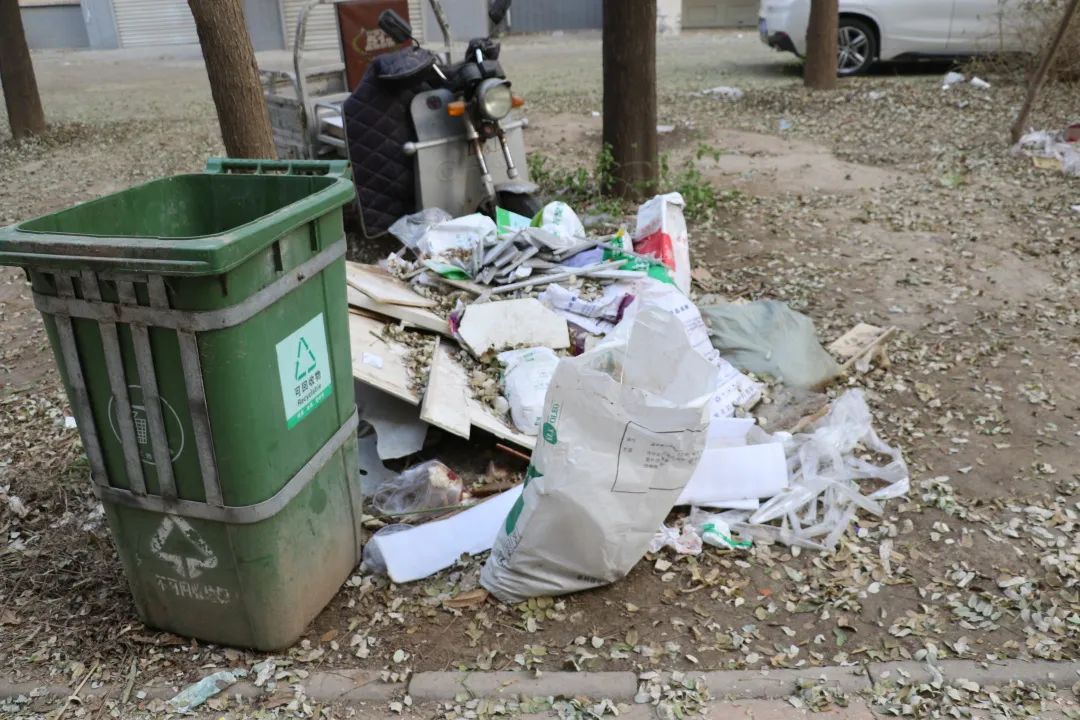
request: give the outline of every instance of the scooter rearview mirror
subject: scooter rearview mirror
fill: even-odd
[[[509,10],[512,0],[492,0],[489,7],[488,15],[494,27],[497,27],[501,24]]]
[[[411,26],[395,12],[387,8],[379,15],[378,26],[398,44],[413,40]]]

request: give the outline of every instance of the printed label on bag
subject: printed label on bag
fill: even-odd
[[[678,478],[688,477],[687,472],[692,472],[700,459],[703,437],[700,431],[655,432],[633,422],[629,422],[625,426],[619,449],[615,480],[612,487],[612,492],[645,493],[651,490],[680,490],[686,481],[679,483]]]
[[[276,345],[277,360],[287,427],[291,429],[322,403],[332,393],[332,385],[323,314],[321,313]]]

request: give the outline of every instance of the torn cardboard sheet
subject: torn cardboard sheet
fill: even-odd
[[[465,310],[458,331],[458,335],[467,348],[478,357],[491,350],[498,351],[520,347],[542,346],[557,349],[567,348],[571,344],[566,320],[558,315],[534,298],[526,298],[468,305]]]
[[[358,443],[359,469],[362,495],[366,498],[371,497],[380,485],[397,474],[384,466],[378,455],[377,446],[377,436],[370,430],[366,430],[368,434],[359,436]]]
[[[446,519],[431,522],[396,533],[375,536],[369,542],[376,546],[387,567],[387,573],[394,583],[404,583],[422,579],[451,566],[464,553],[474,555],[491,549],[499,529],[522,492],[522,487],[518,486]]]
[[[394,459],[409,456],[421,450],[426,437],[428,425],[418,417],[417,408],[412,404],[363,383],[358,383],[355,389],[356,398],[361,418],[374,428],[377,438],[377,449],[379,458],[383,460]]]

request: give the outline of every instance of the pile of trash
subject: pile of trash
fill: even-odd
[[[1022,136],[1013,149],[1013,155],[1030,157],[1035,166],[1041,169],[1059,170],[1069,176],[1080,177],[1080,122],[1055,132],[1033,130]]]
[[[900,452],[879,440],[862,392],[850,389],[830,404],[821,390],[837,378],[884,360],[884,345],[896,329],[859,324],[825,350],[810,319],[775,301],[729,302],[715,296],[692,299],[690,249],[681,195],[673,193],[654,197],[639,208],[634,232],[592,237],[569,205],[553,201],[532,219],[499,210],[495,220],[479,214],[454,219],[435,209],[402,218],[390,229],[403,247],[377,265],[348,264],[352,364],[362,418],[374,432],[361,437],[364,494],[382,526],[365,546],[364,571],[387,574],[397,584],[421,579],[453,565],[461,555],[491,552],[479,579],[486,591],[507,602],[572,592],[618,581],[649,551],[701,552],[705,544],[738,552],[757,542],[777,542],[820,550],[833,549],[860,509],[880,516],[883,501],[908,492],[908,473]],[[419,454],[430,427],[467,440],[475,427],[527,452],[499,446],[528,463],[522,481],[469,486],[451,468],[434,459],[395,474],[382,463]],[[797,397],[814,408],[780,423],[763,417],[776,414],[776,398]],[[674,507],[688,511],[673,527],[664,524]]]

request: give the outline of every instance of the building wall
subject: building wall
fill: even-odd
[[[683,0],[657,0],[657,32],[661,35],[678,35],[682,27],[682,10]]]
[[[740,27],[756,27],[760,3],[759,0],[682,0],[682,27],[687,28]]]
[[[286,47],[284,39],[282,24],[282,14],[280,10],[280,0],[244,0],[244,6],[245,18],[252,41],[253,46],[256,51],[282,49]]]
[[[82,0],[81,5],[83,19],[89,40],[89,44],[92,49],[108,49],[120,47],[112,5],[112,0]]]
[[[70,4],[39,5],[19,8],[28,45],[32,49],[65,48],[87,48],[91,46],[83,16],[78,1]]]

